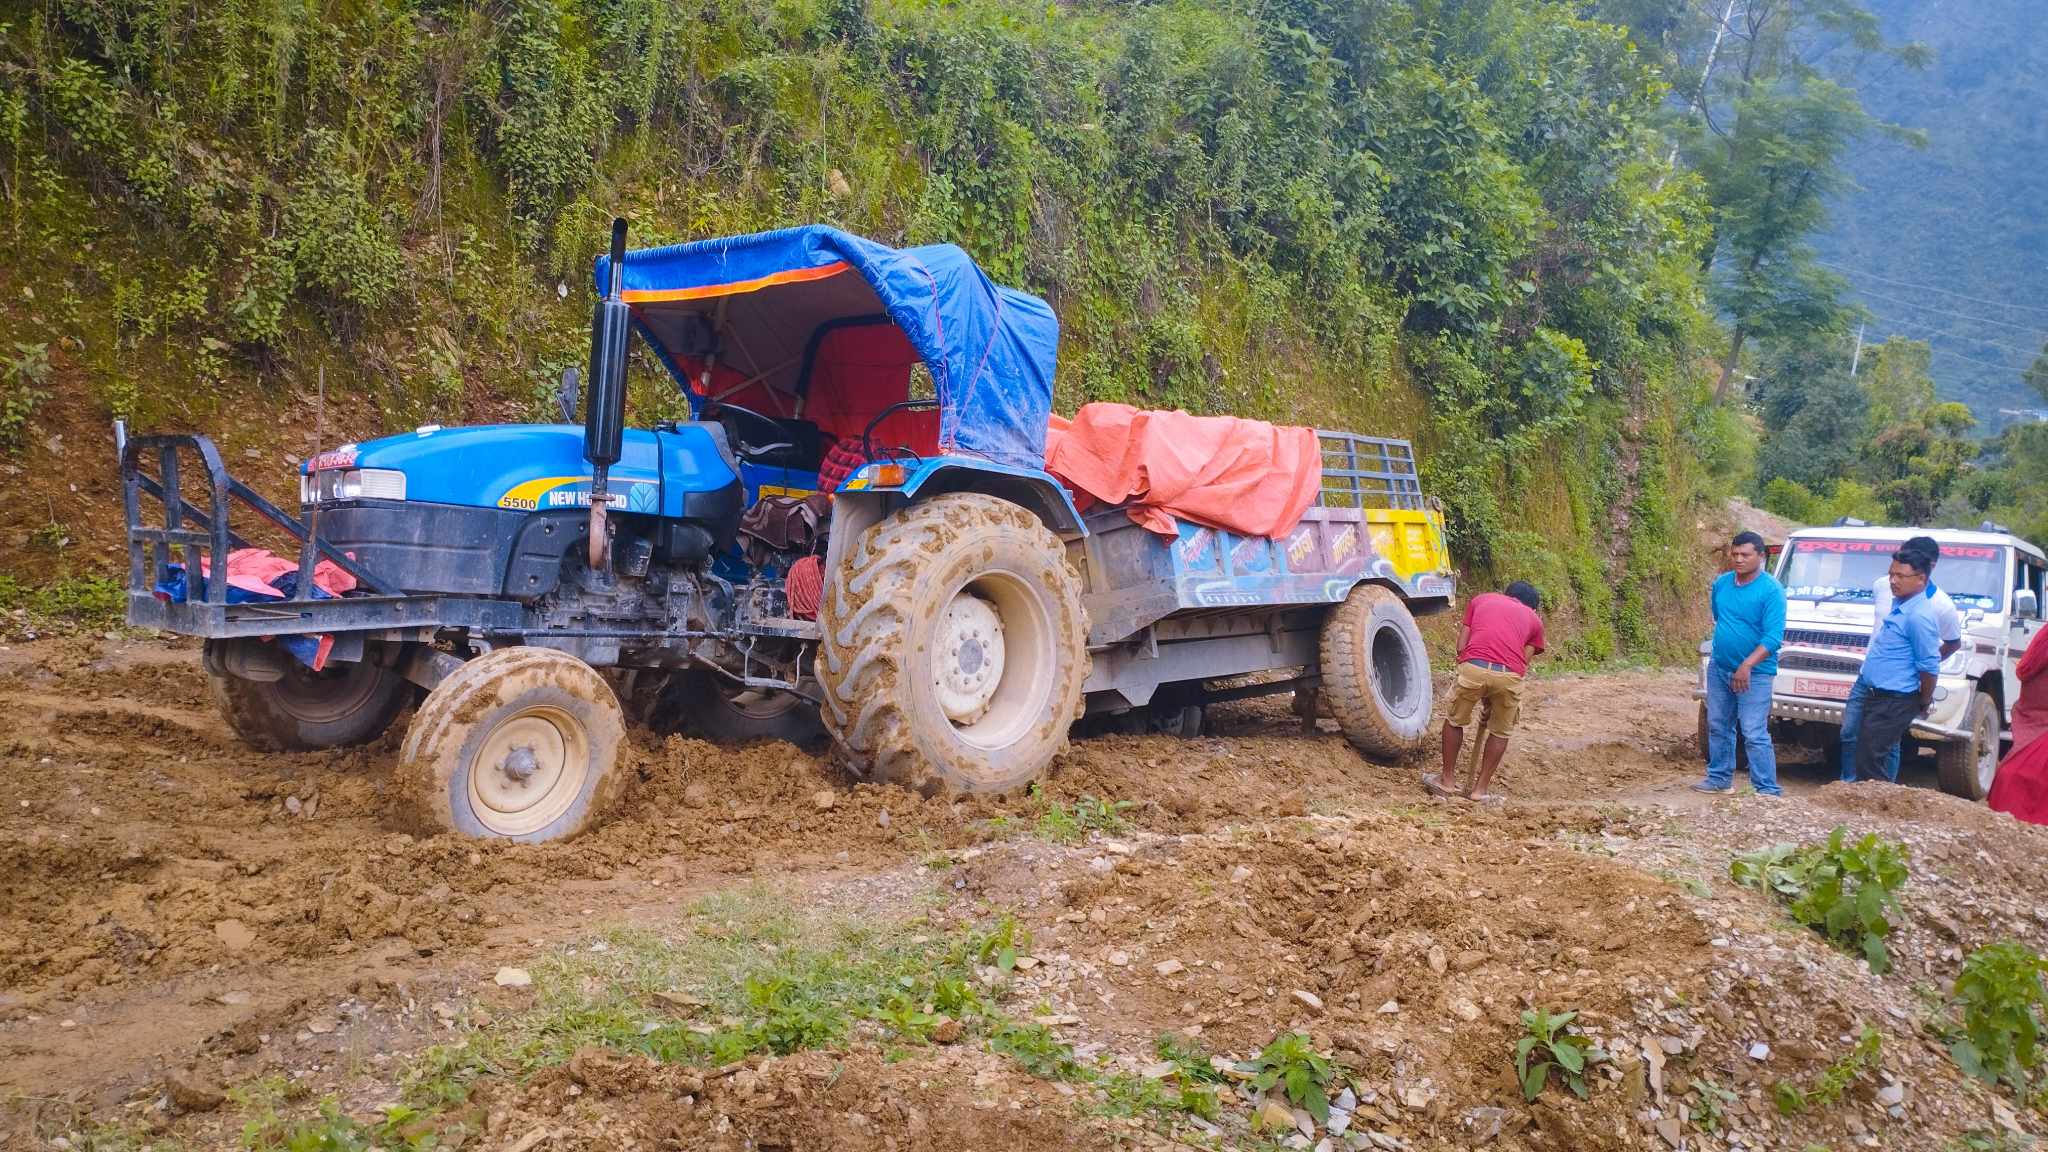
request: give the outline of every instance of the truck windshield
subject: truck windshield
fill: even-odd
[[[1806,538],[1792,540],[1780,577],[1789,599],[1839,603],[1873,603],[1877,581],[1887,573],[1897,542]],[[2005,596],[2005,549],[1999,546],[1943,544],[1933,580],[1963,609],[2002,610]]]

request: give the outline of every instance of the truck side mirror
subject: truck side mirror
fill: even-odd
[[[562,423],[575,423],[579,395],[579,385],[578,370],[573,366],[565,369],[557,394],[558,411]]]
[[[2014,596],[2014,610],[2016,618],[2039,619],[2040,608],[2037,594],[2032,589],[2022,588],[2016,590]]]

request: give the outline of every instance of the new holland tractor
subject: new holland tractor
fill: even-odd
[[[589,829],[619,801],[631,773],[619,768],[627,714],[737,738],[825,733],[855,771],[929,790],[1004,791],[1042,774],[1085,712],[1141,717],[1182,733],[1197,729],[1205,703],[1266,692],[1316,692],[1361,750],[1396,757],[1419,749],[1432,711],[1428,660],[1411,614],[1448,607],[1454,589],[1438,511],[1424,499],[1406,443],[1324,432],[1323,495],[1287,538],[1249,537],[1189,523],[1165,539],[1111,506],[1085,516],[1042,464],[1058,339],[1054,315],[1040,299],[992,284],[957,246],[890,249],[827,227],[808,227],[627,253],[623,220],[593,272],[598,293],[580,427],[574,378],[565,381],[561,423],[420,429],[323,452],[303,463],[297,516],[234,479],[202,435],[119,436],[130,567],[129,621],[204,639],[204,668],[227,723],[256,748],[300,751],[374,741],[415,703],[394,776],[403,821],[422,830],[535,842]],[[687,396],[693,419],[625,427],[626,370],[634,341]],[[260,548],[250,530],[291,542],[295,559]]]

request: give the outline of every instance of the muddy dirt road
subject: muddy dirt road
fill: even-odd
[[[399,833],[384,794],[397,740],[345,753],[263,757],[236,744],[213,715],[193,651],[137,640],[71,638],[0,650],[0,1147],[281,1147],[309,1132],[383,1147],[568,1148],[1241,1147],[1599,1149],[1946,1149],[1969,1133],[2011,1134],[2030,1114],[1958,1074],[1937,1037],[1943,997],[1967,951],[2004,936],[2048,944],[2048,836],[1926,788],[1828,784],[1820,765],[1787,764],[1788,799],[1699,797],[1688,677],[1663,671],[1552,679],[1534,687],[1496,809],[1425,799],[1413,767],[1373,764],[1271,700],[1217,709],[1205,739],[1106,737],[1076,742],[1037,795],[956,803],[848,780],[802,749],[635,737],[636,796],[620,819],[573,844],[513,848]],[[1912,857],[1890,972],[1880,977],[1727,876],[1732,853],[1824,837],[1836,824],[1902,840]],[[1525,1007],[1571,1012],[1602,1054],[1579,1101],[1560,1079],[1525,1105],[1511,1065]],[[1296,1029],[1336,1110],[1288,1109],[1236,1065]],[[1781,1084],[1810,1098],[1787,1115]]]

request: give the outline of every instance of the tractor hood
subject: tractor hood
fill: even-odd
[[[429,425],[416,431],[342,447],[307,461],[304,472],[340,469],[388,470],[404,474],[404,499],[415,502],[522,510],[588,507],[592,468],[583,455],[583,429],[580,425],[548,424],[540,425],[493,425],[444,428]],[[675,515],[687,493],[720,490],[738,479],[715,432],[702,425],[684,425],[673,431],[626,430],[622,458],[610,471],[611,506],[622,511]]]

